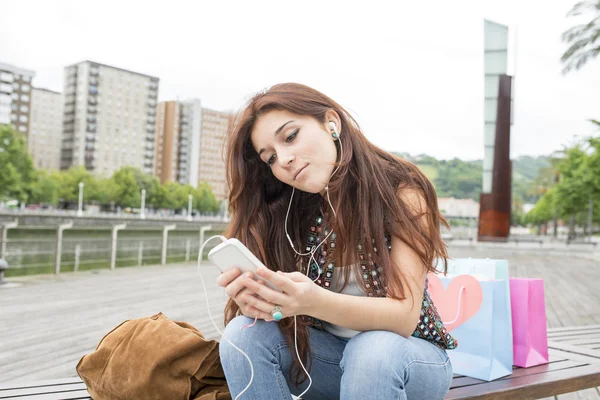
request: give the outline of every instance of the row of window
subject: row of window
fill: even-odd
[[[23,125],[18,125],[18,128],[17,125],[13,124],[13,128],[20,130],[19,131],[24,133],[27,132],[27,126]]]
[[[18,117],[14,114],[11,114],[11,121],[17,121],[17,120],[22,123],[26,123],[28,122],[28,118],[26,115],[22,115]]]

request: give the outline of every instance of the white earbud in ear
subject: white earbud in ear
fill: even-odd
[[[331,121],[329,123],[329,127],[331,128],[332,132],[332,136],[334,140],[338,140],[340,136],[340,133],[337,131],[335,122]]]

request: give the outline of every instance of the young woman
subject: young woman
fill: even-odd
[[[231,221],[225,236],[238,238],[268,267],[258,270],[258,275],[278,287],[280,291],[273,290],[236,269],[222,274],[216,282],[224,287],[230,298],[225,310],[225,337],[247,354],[252,363],[226,340],[221,340],[220,357],[232,395],[252,399],[290,399],[292,394],[308,399],[443,399],[452,381],[452,368],[445,350],[455,348],[457,343],[447,332],[427,292],[427,273],[435,270],[435,260],[448,258],[440,233],[440,224],[446,223],[439,213],[434,187],[416,166],[376,147],[367,140],[356,122],[345,109],[324,94],[301,84],[287,83],[276,85],[252,98],[240,114],[228,139],[227,168]],[[395,116],[381,115],[392,125],[396,124]]]

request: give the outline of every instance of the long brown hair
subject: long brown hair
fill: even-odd
[[[422,172],[413,164],[378,148],[366,139],[357,123],[343,107],[325,95],[307,86],[295,83],[282,83],[255,95],[239,113],[227,140],[226,163],[231,221],[224,236],[239,238],[269,269],[293,272],[303,260],[294,253],[286,240],[284,222],[292,188],[278,180],[254,150],[250,138],[254,124],[261,115],[271,110],[284,110],[299,115],[312,117],[324,124],[326,111],[333,110],[340,116],[343,147],[342,157],[338,159],[339,169],[329,182],[329,192],[338,218],[327,217],[327,223],[337,234],[336,265],[349,265],[356,260],[356,245],[362,242],[367,253],[376,254],[375,261],[382,267],[388,297],[401,300],[405,298],[406,278],[390,257],[387,251],[374,252],[372,248],[386,249],[385,233],[398,237],[414,250],[429,271],[434,271],[433,261],[436,257],[447,259],[447,251],[440,234],[440,224],[447,224],[439,212],[434,187]],[[311,223],[318,213],[323,201],[322,195],[296,190],[288,223],[288,230],[296,248],[302,250]],[[303,318],[297,318],[298,350],[304,364],[311,362],[307,323]],[[404,189],[413,189],[426,203],[426,210],[419,215],[397,194]],[[278,323],[289,344],[294,343],[294,318],[286,318]],[[225,325],[240,313],[239,306],[230,298],[225,309]],[[295,362],[292,368],[299,383],[305,376],[298,363],[294,347],[289,347]],[[350,268],[344,268],[347,282]],[[364,289],[363,279],[356,279]]]

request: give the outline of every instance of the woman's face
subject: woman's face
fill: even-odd
[[[322,192],[329,181],[337,158],[337,151],[329,124],[330,120],[336,124],[336,132],[339,132],[339,118],[335,112],[329,112],[326,116],[326,123],[322,123],[311,117],[293,114],[287,111],[274,110],[261,115],[255,123],[251,135],[251,142],[262,161],[268,164],[276,178],[282,182],[305,192],[316,193]]]

